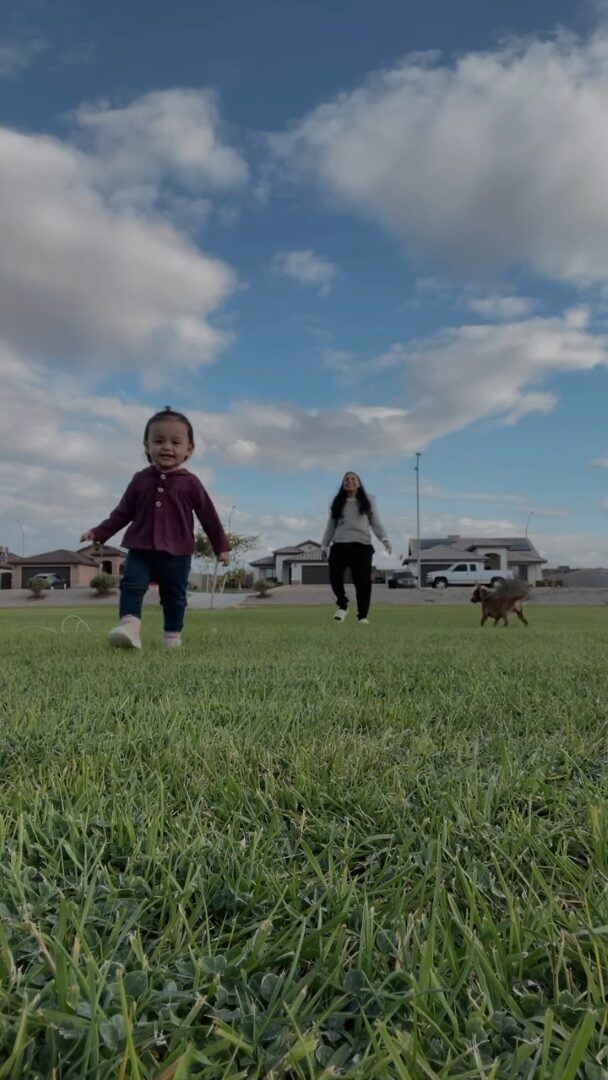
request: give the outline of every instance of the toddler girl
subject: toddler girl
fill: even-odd
[[[102,523],[82,535],[82,541],[93,541],[102,544],[128,524],[122,544],[129,549],[120,586],[120,624],[109,632],[109,640],[112,646],[141,649],[140,628],[143,599],[151,581],[157,581],[164,615],[164,645],[169,648],[180,646],[187,598],[187,586],[194,547],[193,512],[210,539],[214,551],[224,566],[230,562],[229,543],[210,498],[197,477],[183,467],[194,451],[193,427],[186,417],[168,406],[147,420],[143,442],[150,466],[134,475],[118,505]]]

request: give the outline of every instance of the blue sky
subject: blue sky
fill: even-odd
[[[425,5],[349,1],[108,3],[93,10],[72,0],[5,2],[0,13],[0,360],[0,542],[19,550],[21,523],[29,552],[77,544],[79,533],[104,517],[141,461],[140,437],[147,414],[168,402],[192,414],[199,444],[193,465],[236,530],[261,534],[260,550],[321,535],[328,502],[345,468],[355,468],[377,497],[396,551],[403,552],[415,526],[413,455],[421,449],[423,533],[523,533],[525,525],[549,562],[608,566],[606,526],[608,443],[605,420],[608,354],[608,155],[603,131],[608,98],[608,33],[600,4],[432,0]]]

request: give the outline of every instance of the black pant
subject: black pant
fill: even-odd
[[[177,633],[182,630],[187,602],[187,586],[192,556],[174,556],[167,553],[147,550],[131,549],[128,553],[120,586],[120,617],[131,615],[140,618],[144,596],[152,580],[158,582],[160,598],[164,614],[164,631]]]
[[[355,589],[359,619],[366,618],[369,611],[372,587],[371,576],[373,549],[372,545],[357,542],[343,543],[337,542],[330,547],[329,560],[330,583],[335,596],[338,607],[344,610],[348,608],[348,600],[344,588],[344,578],[346,567],[350,568]]]

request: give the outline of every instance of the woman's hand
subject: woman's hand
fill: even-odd
[[[220,554],[218,558],[221,563],[225,566],[229,566],[231,559],[231,551],[225,551]]]
[[[93,530],[88,530],[82,534],[81,538],[81,542],[90,541],[95,542],[95,536]]]

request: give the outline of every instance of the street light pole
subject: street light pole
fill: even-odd
[[[15,522],[18,526],[20,530],[21,534],[21,548],[22,546],[21,554],[23,558],[25,554],[25,545],[24,530],[22,525],[18,518],[13,518],[8,519]]]
[[[421,453],[416,451],[416,463],[415,467],[416,477],[416,525],[417,547],[417,587],[420,589],[422,585],[421,576],[421,561],[420,538],[420,492],[419,488],[420,472],[420,461]]]
[[[534,514],[534,510],[531,510],[528,515],[525,528],[525,538],[528,539],[528,529],[531,518]]]
[[[237,506],[233,505],[232,506],[229,514],[228,521],[227,530],[228,536],[230,539],[230,535],[231,525],[232,515]]]

